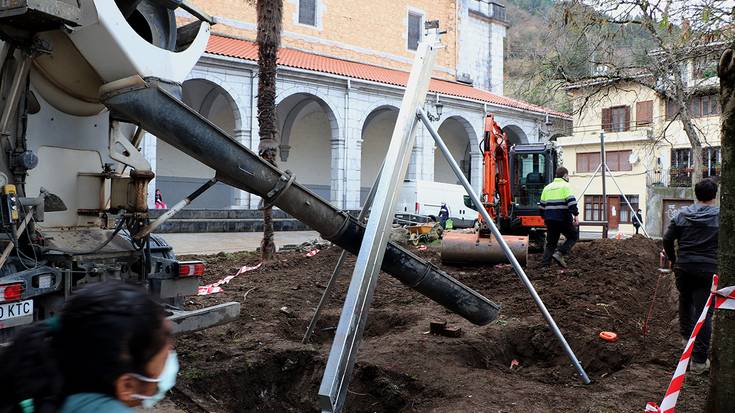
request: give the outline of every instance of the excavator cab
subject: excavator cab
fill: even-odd
[[[509,155],[512,200],[510,213],[506,220],[501,220],[501,232],[516,234],[528,234],[532,229],[544,226],[543,217],[540,216],[538,206],[543,188],[552,181],[557,164],[557,155],[552,143],[514,145],[510,148]]]

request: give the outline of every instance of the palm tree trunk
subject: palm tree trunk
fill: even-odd
[[[256,6],[257,16],[257,42],[259,49],[258,56],[259,76],[257,105],[260,143],[259,144],[259,153],[261,157],[275,166],[278,147],[276,107],[276,87],[277,51],[280,46],[283,4],[282,0],[257,0]],[[272,216],[272,207],[263,209],[264,227],[264,233],[261,245],[261,255],[263,261],[271,261],[275,252],[274,235]]]
[[[720,101],[722,109],[721,122],[721,139],[722,161],[720,211],[719,254],[720,288],[735,285],[735,214],[735,55],[732,49],[727,49],[721,58],[719,67],[720,85]],[[715,312],[711,361],[710,386],[706,408],[707,413],[726,412],[735,412],[735,333],[735,311],[720,310]]]

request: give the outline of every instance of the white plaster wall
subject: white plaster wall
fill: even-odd
[[[161,140],[158,139],[156,153],[156,176],[196,178],[208,179],[214,176],[214,170],[210,168]]]
[[[362,137],[361,168],[360,172],[361,186],[363,189],[371,187],[378,174],[381,165],[387,152],[397,117],[398,112],[387,110],[379,113],[364,126]]]
[[[278,167],[283,170],[289,169],[296,174],[296,179],[300,184],[311,185],[330,186],[331,170],[331,150],[330,146],[331,134],[331,128],[326,115],[316,102],[310,102],[298,115],[291,130],[289,141],[291,147],[287,162],[278,161]]]
[[[506,36],[506,27],[499,24],[490,24],[490,44],[489,85],[488,90],[499,95],[503,95],[504,91],[504,40]]]
[[[447,119],[439,128],[438,132],[455,160],[461,166],[464,161],[469,159],[467,152],[470,141],[465,128],[457,121],[453,119]],[[436,149],[434,153],[434,181],[439,182],[453,184],[459,184],[459,181],[440,150]]]
[[[468,73],[474,82],[473,86],[481,88],[489,91],[491,86],[490,71],[491,64],[490,41],[490,25],[485,21],[468,14],[461,22],[460,33],[460,53],[457,72],[461,74]]]
[[[471,0],[469,1],[461,1],[459,17],[460,25],[459,60],[457,66],[457,75],[468,73],[474,82],[473,86],[491,91],[499,95],[503,95],[504,45],[504,40],[506,33],[506,28],[502,24],[494,23],[490,20],[469,12],[470,8],[482,13],[489,14],[489,4]]]

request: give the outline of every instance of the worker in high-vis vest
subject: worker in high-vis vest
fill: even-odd
[[[568,170],[563,167],[558,167],[555,173],[555,179],[543,189],[539,206],[547,228],[546,237],[546,245],[542,261],[542,266],[549,267],[552,258],[563,267],[567,267],[564,256],[569,254],[578,238],[578,211],[577,202],[569,184]],[[557,248],[561,233],[565,236],[566,240],[561,246]]]

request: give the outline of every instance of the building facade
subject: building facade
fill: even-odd
[[[692,203],[691,178],[691,146],[681,123],[677,118],[679,107],[653,90],[636,82],[621,82],[602,86],[593,84],[572,85],[569,89],[575,103],[573,134],[556,139],[562,153],[563,164],[570,170],[570,182],[579,198],[582,221],[600,221],[604,219],[602,192],[602,181],[599,171],[601,152],[601,135],[604,135],[607,164],[611,172],[606,180],[607,216],[612,236],[619,232],[634,233],[633,217],[622,195],[626,195],[633,209],[641,209],[646,230],[652,236],[661,236],[669,222],[679,208]],[[721,158],[720,149],[720,114],[718,80],[713,72],[697,71],[692,65],[688,65],[688,79],[697,82],[697,91],[689,103],[694,125],[703,144],[704,176],[717,178],[720,173]],[[601,227],[593,226],[582,230],[601,231]],[[587,99],[594,87],[597,92],[593,98]]]
[[[285,0],[284,5],[283,47],[279,54],[277,90],[277,110],[280,133],[278,168],[293,171],[297,180],[339,208],[358,209],[375,179],[386,152],[417,44],[424,35],[423,22],[438,19],[445,33],[425,108],[439,118],[434,124],[476,188],[481,188],[482,157],[479,151],[485,114],[493,112],[513,143],[536,142],[567,131],[571,125],[569,116],[502,96],[503,40],[507,26],[504,6],[482,1],[385,1],[369,2],[325,0]],[[183,85],[183,101],[249,148],[258,150],[257,99],[257,47],[255,43],[255,10],[244,1],[222,0],[194,1],[218,20],[206,52]],[[153,164],[157,175],[151,188],[160,188],[169,203],[178,201],[214,175],[213,171],[155,138],[146,137],[144,151]],[[419,126],[407,178],[452,183],[458,182],[423,127]],[[260,198],[219,184],[193,202],[193,208],[257,208]]]

